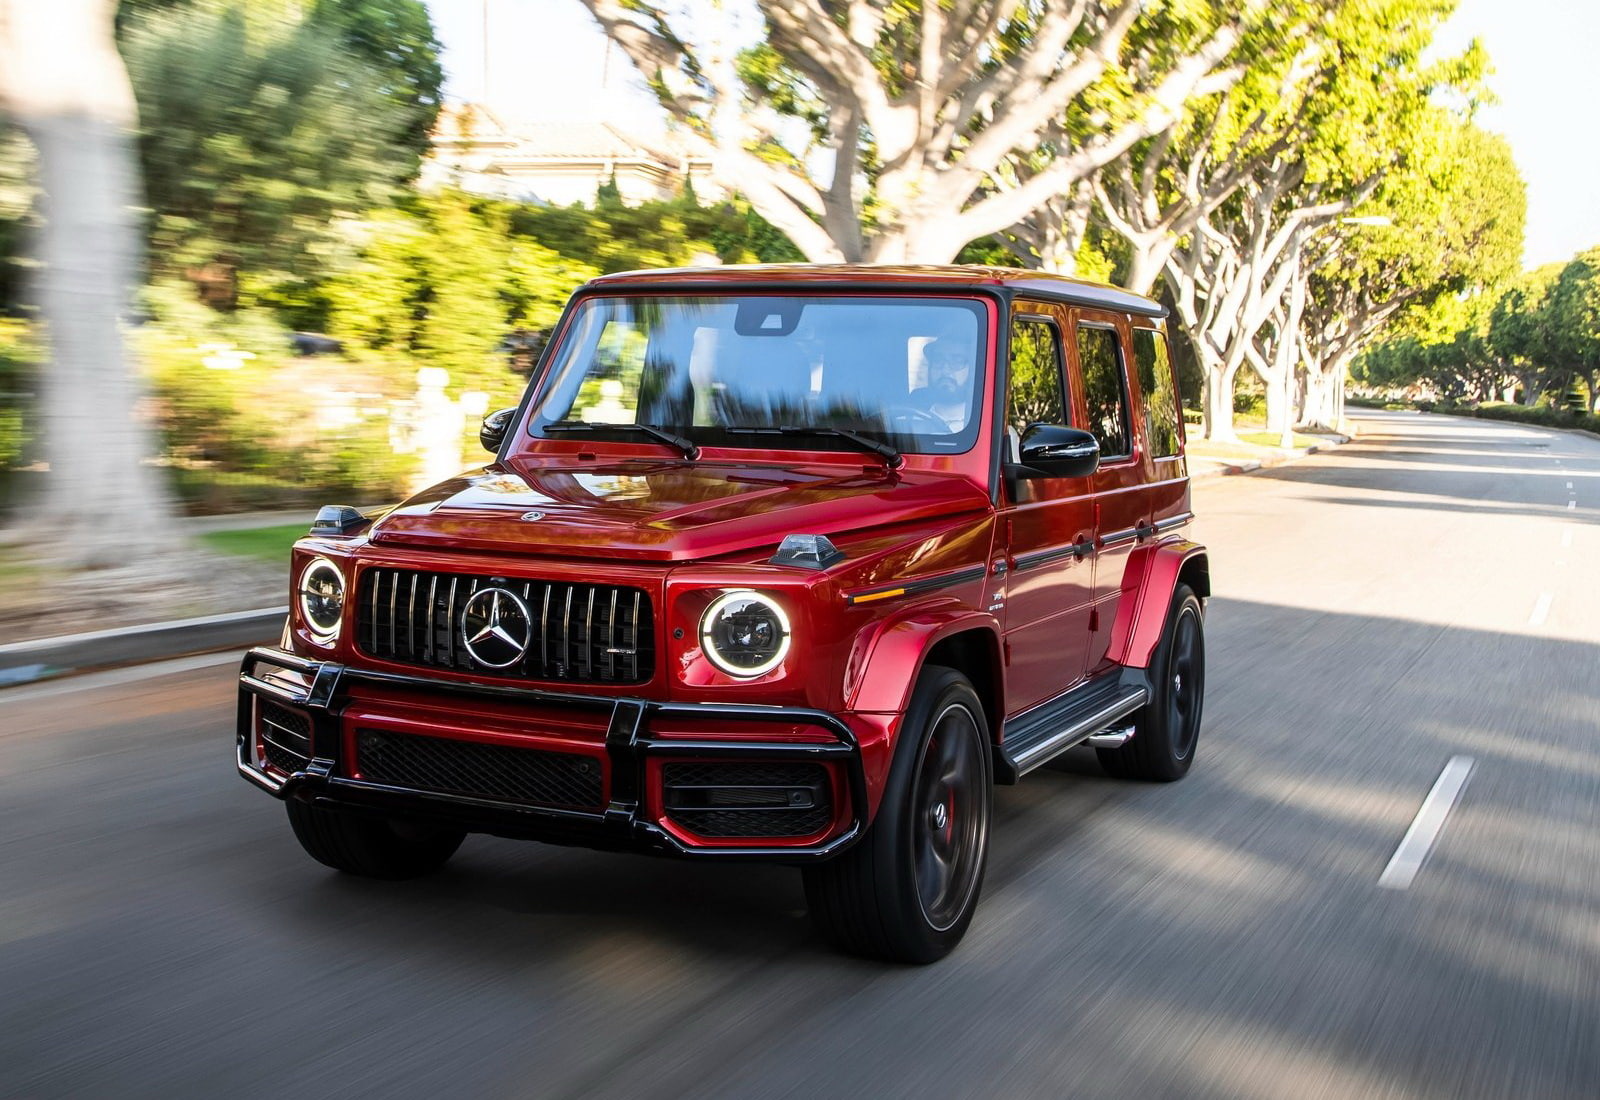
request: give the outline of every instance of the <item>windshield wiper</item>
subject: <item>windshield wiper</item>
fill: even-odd
[[[561,420],[544,425],[543,431],[568,432],[587,432],[610,431],[635,432],[649,436],[657,441],[673,447],[681,452],[688,460],[693,461],[699,458],[700,450],[693,442],[684,437],[647,424],[631,423],[614,423]]]
[[[891,468],[899,466],[903,460],[901,453],[891,445],[868,437],[849,429],[821,426],[731,426],[724,429],[728,434],[765,434],[785,436],[806,436],[833,437],[847,440],[863,450],[882,456]]]

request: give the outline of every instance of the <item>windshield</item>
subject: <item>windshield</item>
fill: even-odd
[[[884,440],[903,453],[950,453],[968,450],[976,439],[981,350],[986,344],[986,313],[981,303],[970,299],[903,298],[857,294],[802,296],[742,295],[596,297],[581,302],[553,359],[528,425],[532,434],[564,439],[581,424],[586,435],[632,442],[645,438],[634,429],[605,430],[604,425],[645,425],[676,434],[698,445],[837,450],[849,448],[836,437],[786,432],[782,442],[748,429],[842,429]]]

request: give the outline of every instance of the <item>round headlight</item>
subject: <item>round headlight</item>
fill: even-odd
[[[312,635],[322,641],[328,641],[337,635],[341,623],[345,592],[344,578],[337,566],[328,559],[319,557],[313,560],[302,573],[298,587],[299,607],[305,622]]]
[[[747,678],[762,675],[778,665],[787,653],[791,638],[788,618],[776,602],[753,591],[741,590],[726,593],[715,600],[707,609],[700,622],[700,638],[705,655],[718,669],[732,676]]]

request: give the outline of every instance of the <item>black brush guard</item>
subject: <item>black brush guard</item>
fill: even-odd
[[[859,839],[865,827],[866,783],[855,735],[835,714],[808,708],[732,704],[676,703],[457,681],[362,669],[304,658],[275,648],[252,648],[242,662],[237,714],[237,767],[245,778],[276,797],[391,816],[415,816],[447,821],[475,832],[591,847],[716,859],[810,862],[833,857]],[[601,812],[552,808],[474,796],[411,789],[347,777],[341,731],[346,685],[359,683],[518,702],[610,711],[605,747],[611,778],[609,800]],[[643,816],[645,761],[650,757],[665,759],[838,762],[847,776],[850,820],[842,833],[816,845],[691,846]],[[253,751],[253,697],[259,697],[303,710],[310,717],[311,760],[307,766],[281,779],[256,766]],[[661,738],[646,728],[651,717],[815,725],[834,735],[834,742],[802,743]],[[302,691],[261,676],[264,667],[291,670],[309,678],[310,686]]]

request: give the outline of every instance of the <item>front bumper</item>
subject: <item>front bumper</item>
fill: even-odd
[[[455,681],[362,669],[304,658],[279,649],[262,647],[249,650],[241,669],[237,717],[237,766],[244,778],[277,797],[350,810],[445,821],[473,831],[559,843],[683,856],[808,862],[831,857],[854,843],[865,829],[866,784],[859,744],[851,728],[835,714],[806,708],[664,702]],[[349,756],[343,720],[351,689],[359,685],[526,705],[535,721],[538,706],[596,711],[607,715],[603,749],[609,778],[603,810],[592,812],[387,784],[356,777]],[[837,767],[845,778],[840,820],[820,841],[802,843],[723,840],[702,843],[677,834],[649,811],[646,797],[652,761],[820,762]],[[309,718],[309,763],[280,776],[258,765],[256,755],[256,699],[293,707]],[[834,737],[831,741],[774,741],[664,736],[650,729],[652,719],[816,726]],[[272,675],[274,669],[293,673],[292,683]]]

